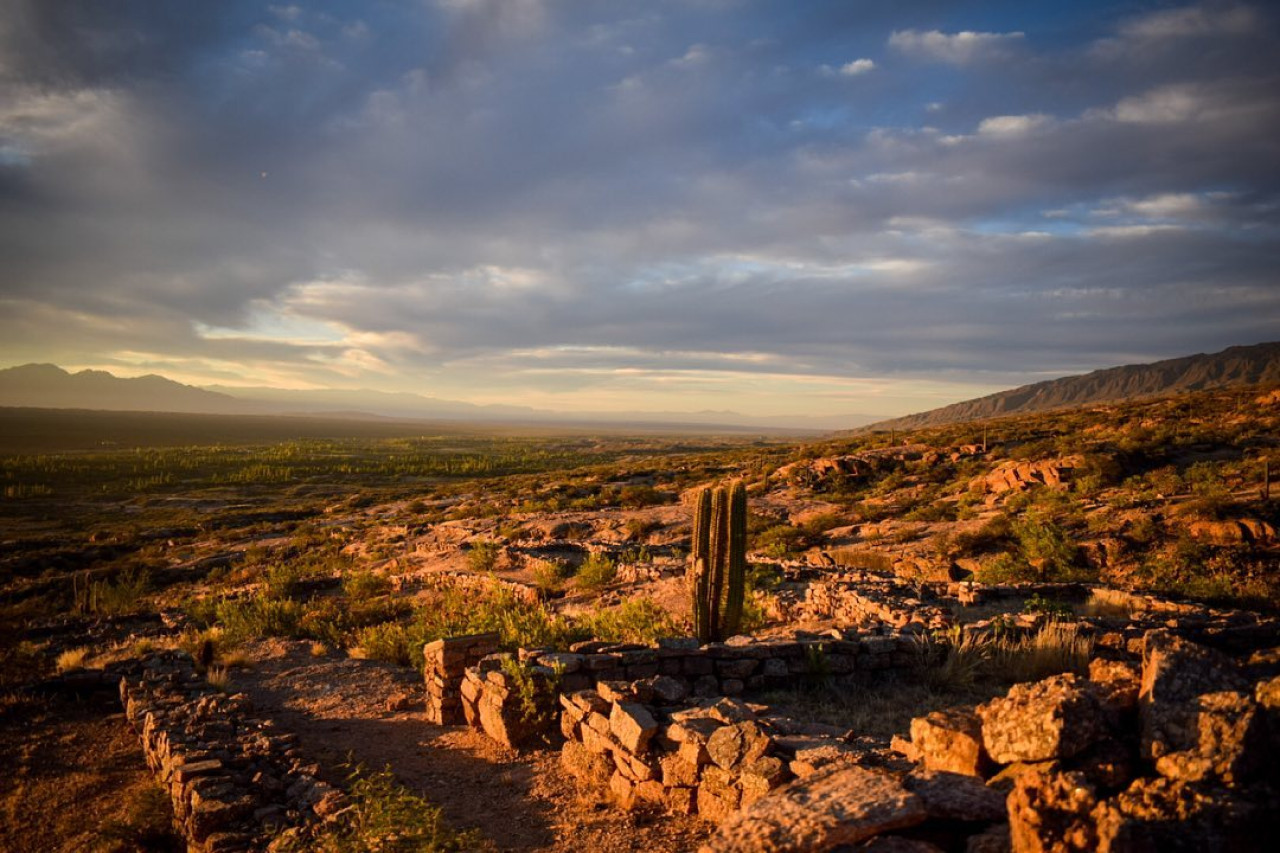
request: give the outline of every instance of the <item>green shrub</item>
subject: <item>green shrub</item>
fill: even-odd
[[[762,531],[754,537],[753,548],[775,558],[783,558],[790,554],[802,551],[810,546],[810,537],[804,530],[787,524],[776,524]]]
[[[365,853],[369,851],[418,851],[425,853],[445,853],[482,849],[482,839],[476,831],[457,832],[448,826],[440,809],[397,783],[390,768],[371,774],[358,766],[348,779],[352,806],[332,823],[325,824],[317,837],[308,840],[292,839],[285,842],[283,849],[300,852],[304,850],[322,853]]]
[[[343,592],[350,598],[364,600],[387,594],[391,591],[391,582],[387,577],[368,571],[361,571],[345,575],[342,582]]]
[[[293,600],[261,597],[242,599],[224,599],[215,605],[215,621],[224,628],[226,639],[232,643],[249,639],[272,636],[297,636],[299,622],[304,612],[303,605]]]
[[[667,611],[648,598],[629,599],[617,607],[591,611],[580,618],[580,626],[593,637],[613,642],[640,643],[650,644],[662,637],[669,637],[681,633],[681,628]]]
[[[119,615],[137,610],[151,588],[150,572],[144,568],[128,567],[116,574],[114,578],[80,583],[73,575],[73,587],[77,608],[80,612],[104,616]]]
[[[616,565],[610,558],[603,554],[593,553],[580,566],[576,575],[576,584],[579,588],[594,590],[602,588],[615,580],[616,576]]]
[[[405,666],[409,666],[412,662],[411,645],[413,638],[411,630],[406,626],[396,622],[386,622],[381,624],[371,625],[357,630],[355,634],[355,643],[364,658]]]
[[[489,541],[479,541],[471,544],[467,554],[467,562],[470,569],[475,572],[480,573],[492,572],[496,565],[503,548],[497,543]]]

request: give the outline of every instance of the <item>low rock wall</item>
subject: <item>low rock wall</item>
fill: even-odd
[[[679,698],[738,696],[748,691],[779,688],[820,679],[862,679],[891,670],[908,671],[919,665],[920,657],[916,638],[908,635],[856,635],[842,638],[755,640],[744,639],[699,647],[692,639],[663,640],[655,647],[594,642],[576,644],[570,652],[523,650],[517,655],[493,655],[466,669],[458,692],[467,723],[508,747],[519,746],[535,735],[546,735],[554,729],[555,695],[596,689],[603,683],[648,681],[660,677]],[[516,671],[536,680],[536,689],[516,684]],[[518,663],[518,670],[503,662]]]
[[[120,682],[120,693],[129,725],[139,734],[148,765],[171,798],[176,823],[193,853],[222,853],[263,850],[283,830],[314,825],[345,806],[345,794],[317,778],[318,767],[305,763],[296,745],[296,735],[276,731],[269,721],[255,717],[246,697],[222,695],[197,674],[189,655],[165,651],[134,667]]]
[[[426,688],[426,716],[428,721],[440,725],[462,724],[464,718],[461,690],[467,668],[476,665],[483,658],[497,651],[499,637],[495,632],[437,640],[424,646],[424,677]]]
[[[556,670],[521,660],[515,654],[501,653],[487,656],[475,666],[466,670],[460,693],[463,714],[468,725],[483,732],[496,742],[509,748],[517,748],[536,738],[542,737],[554,729],[557,688]]]

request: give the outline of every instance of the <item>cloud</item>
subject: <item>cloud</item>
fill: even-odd
[[[915,30],[895,30],[888,39],[889,46],[910,57],[958,65],[994,60],[1009,57],[1026,36],[1023,32],[1002,33],[965,31],[949,34],[936,30],[925,31]]]
[[[866,74],[875,69],[876,63],[872,60],[868,58],[859,58],[841,66],[839,70],[842,75],[849,76],[856,76]]]
[[[1275,337],[1280,308],[1274,277],[1280,215],[1280,80],[1262,48],[1280,47],[1263,15],[1248,48],[1132,63],[1100,59],[1072,28],[1041,41],[1036,15],[989,19],[990,33],[929,30],[892,4],[794,4],[776,7],[662,1],[638,10],[585,4],[458,2],[363,5],[353,20],[339,6],[300,1],[286,15],[252,2],[178,4],[173,15],[136,5],[113,17],[91,2],[15,3],[0,42],[0,360],[165,367],[226,382],[230,373],[310,386],[362,384],[468,398],[546,400],[588,409],[593,398],[642,409],[641,389],[675,388],[663,402],[696,403],[696,387],[738,407],[822,406],[817,397],[786,395],[810,380],[847,403],[874,381],[997,387],[1030,377]],[[1133,21],[1105,19],[1099,25],[1118,37]]]
[[[1212,36],[1239,36],[1255,34],[1262,22],[1256,10],[1246,5],[1216,5],[1195,5],[1159,11],[1126,22],[1120,29],[1120,34],[1126,38],[1142,40],[1160,40],[1181,39]]]
[[[983,135],[1009,137],[1026,135],[1049,126],[1053,121],[1051,117],[1043,114],[1032,114],[1030,115],[1018,115],[996,116],[983,119],[978,126],[978,133]]]

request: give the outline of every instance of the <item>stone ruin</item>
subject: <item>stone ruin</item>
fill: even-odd
[[[739,697],[745,692],[833,676],[867,686],[877,673],[916,670],[922,659],[913,634],[845,634],[838,638],[751,641],[745,638],[698,648],[690,641],[667,641],[655,647],[583,644],[570,653],[537,651],[485,656],[465,670],[459,690],[467,722],[507,746],[559,741],[562,766],[583,786],[607,795],[622,808],[645,807],[702,817],[720,826],[704,851],[811,851],[868,843],[867,849],[928,851],[1259,850],[1277,825],[1273,804],[1280,778],[1280,635],[1272,619],[1207,618],[1164,619],[1169,628],[1132,625],[1110,632],[1094,626],[1097,655],[1086,676],[1069,673],[1015,686],[981,706],[944,709],[913,720],[909,738],[894,738],[894,758],[861,746],[855,733],[778,716]]]
[[[919,627],[858,629],[759,640],[743,637],[699,647],[693,639],[667,639],[654,646],[581,642],[565,652],[536,649],[499,654],[497,634],[442,639],[425,646],[426,721],[442,725],[466,723],[505,746],[560,745],[561,765],[585,788],[606,794],[621,808],[645,807],[699,816],[719,826],[705,851],[826,850],[857,844],[884,851],[1260,850],[1277,825],[1273,804],[1280,785],[1280,632],[1276,620],[1253,614],[1132,596],[1121,601],[1130,617],[1090,618],[1080,624],[1094,635],[1095,655],[1087,675],[1066,674],[1014,687],[981,706],[944,709],[916,719],[888,753],[866,749],[854,732],[779,716],[745,699],[754,691],[831,680],[866,689],[883,673],[915,674],[923,662]],[[221,694],[201,677],[189,655],[165,651],[101,674],[118,685],[128,721],[139,735],[150,768],[168,793],[189,849],[202,853],[266,849],[280,835],[304,840],[347,806],[345,794],[321,780],[290,734],[257,715],[245,696]],[[972,600],[1000,601],[1009,590],[973,587]],[[953,584],[944,591],[950,599],[970,588]],[[961,630],[989,630],[977,622]]]
[[[277,730],[271,720],[258,717],[245,696],[221,694],[197,673],[192,657],[180,652],[161,652],[144,662],[130,661],[120,675],[120,695],[128,723],[139,736],[149,768],[170,797],[177,826],[193,853],[232,853],[265,850],[276,837],[301,833],[334,816],[346,805],[346,795],[318,778],[319,767],[306,761],[296,744],[296,735]]]

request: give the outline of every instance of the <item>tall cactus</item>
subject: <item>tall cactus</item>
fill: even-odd
[[[732,636],[740,631],[745,594],[746,554],[746,487],[739,480],[730,487],[728,498],[729,507],[728,536],[727,583],[722,629],[724,636]]]
[[[745,592],[746,544],[746,488],[740,481],[727,488],[704,489],[699,493],[695,507],[690,574],[693,597],[693,617],[695,632],[700,642],[705,643],[732,635],[740,629]]]
[[[707,488],[698,493],[695,508],[693,530],[691,561],[689,574],[693,597],[693,617],[695,633],[701,642],[709,642],[712,631],[712,613],[710,589],[711,563],[710,557],[711,493]]]

